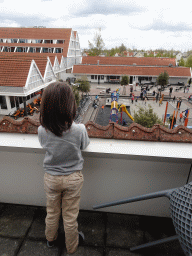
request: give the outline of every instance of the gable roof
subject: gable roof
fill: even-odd
[[[0,86],[23,87],[25,86],[28,75],[32,60],[26,59],[21,60],[17,59],[0,59]]]
[[[131,66],[116,66],[88,65],[74,65],[73,69],[73,73],[78,74],[103,74],[110,75],[126,75],[147,76],[157,76],[161,73],[165,71],[167,71],[170,77],[191,77],[191,75],[190,68],[182,67],[157,67]]]
[[[146,57],[139,58],[135,57],[128,57],[130,58],[122,57],[108,57],[90,56],[83,56],[82,60],[82,64],[92,64],[97,65],[99,60],[99,65],[132,65],[135,63],[136,65],[151,66],[169,66],[169,64],[172,64],[174,66],[176,66],[176,62],[174,58],[164,58]]]
[[[24,60],[31,60],[29,61],[35,60],[36,63],[43,77],[44,77],[44,75],[48,59],[47,60],[48,56],[40,55],[36,53],[32,54],[34,53],[29,54],[27,53],[9,53],[1,52],[0,55],[0,61],[4,59],[6,60],[7,59],[20,60],[22,62]],[[55,59],[55,56],[54,57]],[[10,63],[11,65],[11,62]]]

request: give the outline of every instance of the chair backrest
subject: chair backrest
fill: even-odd
[[[182,248],[186,255],[192,255],[192,183],[189,183],[184,186],[176,189],[171,193],[170,198],[170,203],[171,215],[174,227],[176,232],[179,237],[180,245],[181,243]]]

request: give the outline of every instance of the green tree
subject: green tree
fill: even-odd
[[[125,86],[127,86],[129,83],[129,76],[125,75],[126,76],[122,76],[120,83],[123,87],[123,91],[122,94],[125,95],[126,95],[126,91]]]
[[[82,96],[83,98],[83,93],[84,93],[88,94],[86,93],[90,92],[90,84],[87,78],[87,76],[82,76],[81,78],[76,80],[75,82],[77,85],[77,90],[81,91],[82,92]]]
[[[154,53],[151,53],[147,56],[150,57],[154,57]]]
[[[78,108],[80,101],[80,97],[79,92],[76,86],[72,86],[73,93],[75,97],[75,100]]]
[[[103,40],[101,36],[101,30],[99,27],[99,31],[95,33],[93,40],[93,43],[89,41],[88,42],[90,51],[89,49],[89,55],[92,56],[99,56],[102,52],[104,48],[105,45]]]
[[[120,84],[121,82],[121,85],[128,85],[129,83],[129,76],[125,76],[127,75],[123,76],[122,77]]]
[[[179,62],[179,66],[185,66],[185,63],[183,58],[181,56],[181,58]]]
[[[169,73],[168,75],[167,71],[163,71],[165,72],[160,73],[158,77],[157,78],[157,84],[160,85],[161,85],[161,88],[160,93],[161,95],[161,91],[165,88],[163,87],[168,84],[169,78]]]
[[[122,43],[120,47],[119,48],[119,52],[122,53],[127,50],[124,44]]]
[[[157,114],[153,112],[153,109],[150,104],[148,104],[148,108],[146,107],[147,108],[142,107],[138,107],[139,109],[136,113],[134,110],[134,122],[139,124],[143,126],[148,128],[152,128],[154,124],[163,124],[161,119],[159,118]]]
[[[185,66],[187,67],[191,67],[192,69],[192,55],[190,55],[187,59]]]
[[[159,51],[156,56],[157,57],[162,57],[162,55]]]

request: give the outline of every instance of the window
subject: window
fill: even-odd
[[[36,43],[42,43],[44,41],[41,39],[36,39]]]
[[[60,44],[64,44],[65,40],[57,40],[57,42],[55,43]]]
[[[40,53],[41,49],[42,48],[36,48],[36,52],[39,53]]]
[[[26,40],[24,39],[19,39],[19,43],[26,43]]]
[[[23,47],[17,47],[16,52],[23,52]]]
[[[91,75],[91,79],[94,79],[94,75]]]
[[[48,48],[43,48],[43,53],[48,53]]]
[[[19,103],[22,104],[23,102],[23,98],[21,97],[19,97]]]
[[[53,40],[44,40],[44,43],[51,44],[53,44]]]
[[[101,80],[104,80],[104,75],[101,75]]]
[[[29,52],[33,53],[36,52],[36,48],[34,47],[30,47],[29,50]]]
[[[97,79],[97,75],[95,75],[95,79]]]
[[[18,39],[11,39],[11,43],[17,43]]]
[[[55,51],[57,53],[62,53],[63,51],[63,49],[61,48],[56,48]]]
[[[15,106],[15,97],[14,96],[10,96],[11,109],[12,108],[16,107]]]
[[[0,101],[1,109],[7,109],[7,105],[5,96],[0,96]]]
[[[13,52],[14,52],[15,48],[16,47],[10,47],[10,51]]]

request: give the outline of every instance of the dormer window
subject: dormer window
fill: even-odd
[[[44,40],[44,43],[51,44],[53,44],[53,40]]]
[[[63,52],[63,48],[56,48],[55,51],[55,53],[62,53]]]
[[[43,53],[48,53],[48,48],[43,48]]]
[[[11,39],[11,43],[17,43],[18,39]]]
[[[64,44],[65,40],[57,40],[57,42],[55,43],[60,44]]]
[[[19,43],[26,43],[26,39],[19,39]]]
[[[36,39],[36,41],[35,39],[36,43],[42,43],[44,41],[41,39]]]

